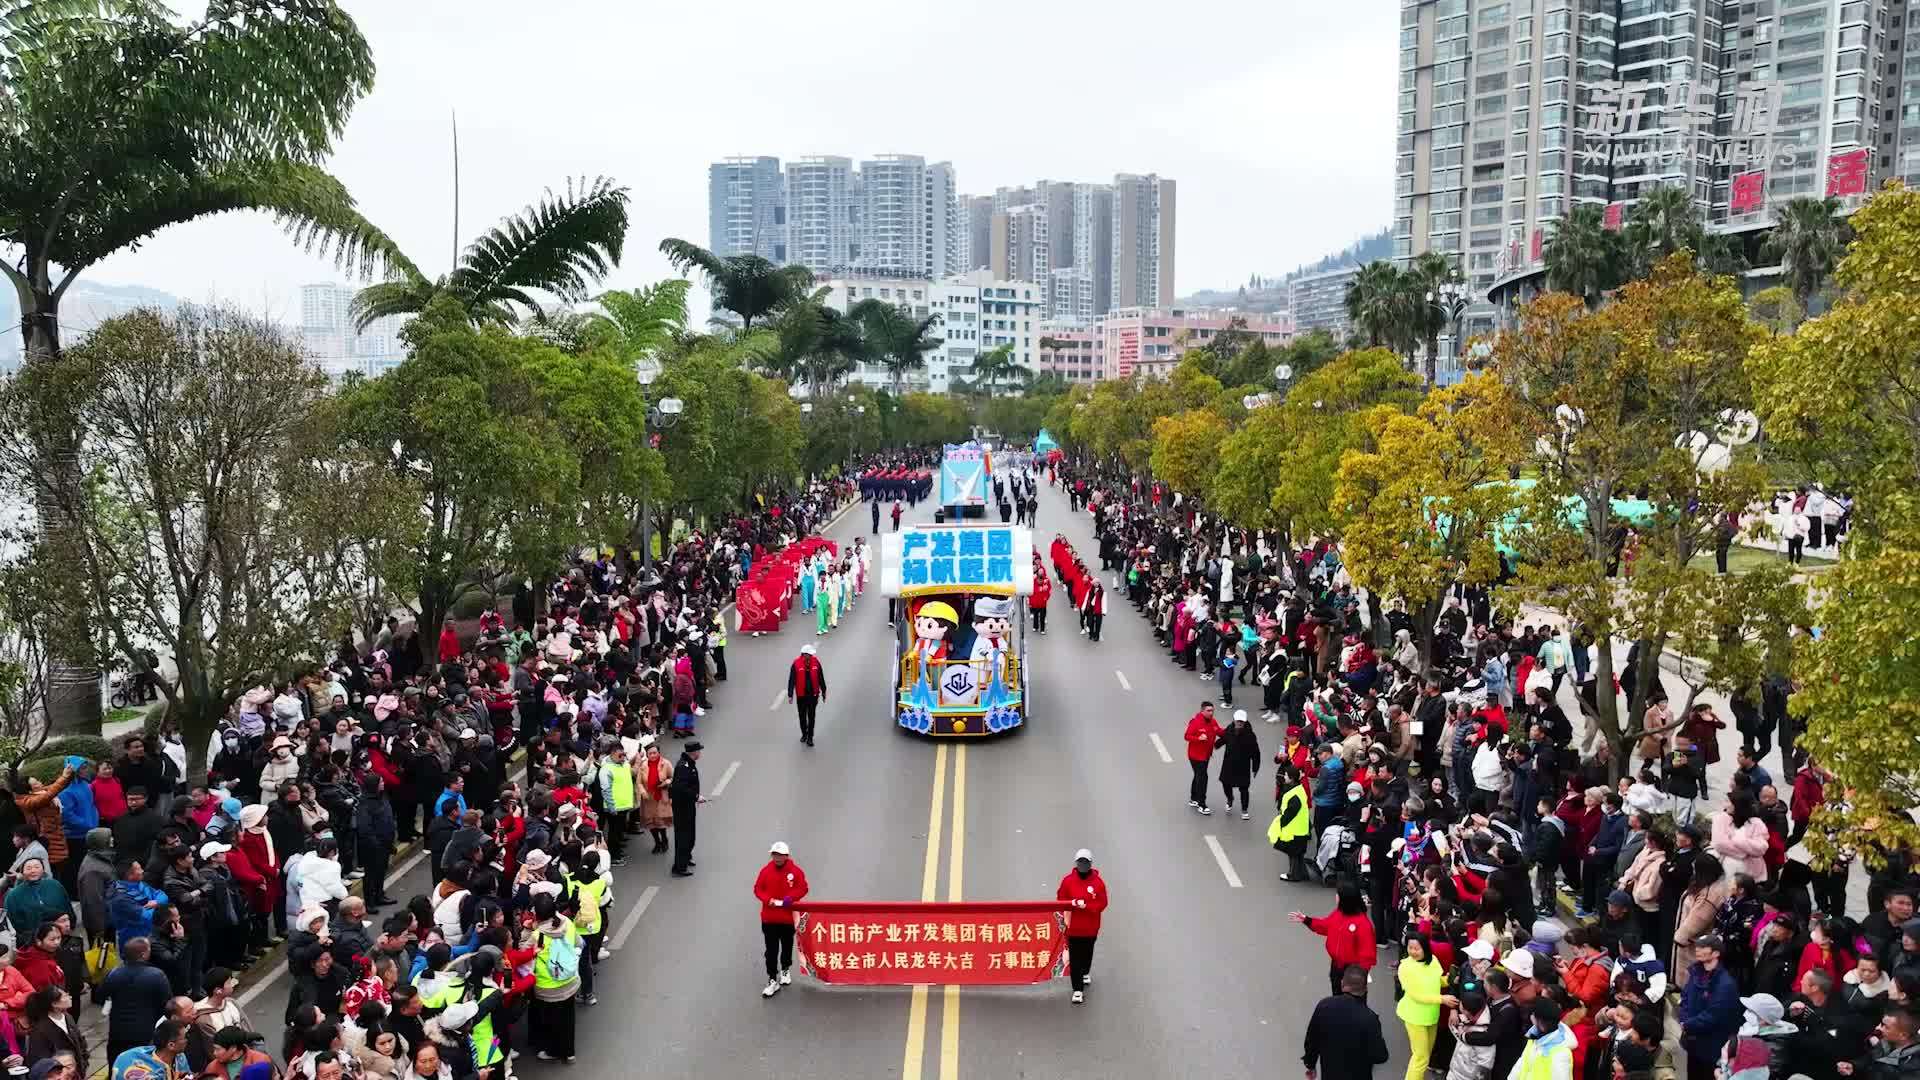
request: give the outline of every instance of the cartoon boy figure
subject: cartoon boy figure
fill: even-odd
[[[1009,645],[1014,609],[1013,598],[984,596],[975,600],[973,607],[973,636],[970,658],[981,669],[982,678],[991,678],[992,673],[997,671]]]

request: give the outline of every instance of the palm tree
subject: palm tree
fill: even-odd
[[[859,301],[850,309],[849,316],[861,324],[875,356],[889,371],[894,398],[900,397],[902,383],[907,372],[924,367],[926,354],[938,348],[944,340],[928,337],[929,333],[942,319],[937,313],[917,320],[902,307],[878,298]]]
[[[420,313],[437,295],[452,295],[472,322],[483,324],[510,324],[541,308],[533,293],[545,291],[568,303],[583,299],[588,288],[619,262],[628,223],[628,191],[602,176],[590,182],[569,180],[565,193],[557,196],[550,188],[541,201],[504,221],[466,247],[453,271],[432,282],[413,268],[398,280],[378,283],[358,292],[352,305],[356,326],[362,329],[383,316]]]
[[[1439,335],[1456,321],[1460,310],[1466,303],[1464,290],[1465,278],[1458,260],[1442,253],[1429,251],[1417,256],[1402,276],[1406,307],[1412,324],[1425,344],[1424,379],[1429,389],[1436,384]],[[1461,343],[1456,341],[1454,347],[1457,356]]]
[[[984,384],[988,398],[995,397],[1000,380],[1025,382],[1033,378],[1033,372],[1014,357],[1012,344],[1003,344],[978,355],[973,364],[974,380],[976,385]]]
[[[1633,277],[1642,277],[1662,259],[1681,250],[1699,251],[1704,230],[1688,189],[1677,185],[1657,187],[1641,196],[1633,207],[1624,230],[1624,240],[1630,264],[1628,268]]]
[[[83,271],[169,227],[232,210],[266,210],[288,229],[294,242],[332,255],[359,274],[412,269],[391,239],[365,219],[342,184],[320,167],[359,99],[371,89],[374,71],[369,45],[351,18],[330,0],[285,4],[213,3],[198,21],[180,23],[159,3],[0,0],[0,158],[12,163],[0,176],[0,271],[18,298],[26,364],[53,361],[61,354],[60,305],[65,292]],[[55,557],[73,545],[77,500],[88,497],[74,469],[71,429],[55,418],[37,438],[43,460],[36,510]],[[101,710],[93,664],[65,655],[53,659],[47,713],[54,730],[98,730]]]
[[[743,330],[751,330],[756,319],[763,319],[789,304],[805,297],[813,282],[812,273],[802,266],[777,266],[762,257],[751,255],[722,256],[685,240],[670,238],[661,241],[660,250],[677,272],[686,273],[697,269],[705,276],[716,306],[739,316]]]
[[[1580,295],[1590,307],[1597,306],[1602,295],[1621,284],[1622,250],[1619,235],[1605,227],[1602,207],[1592,204],[1578,204],[1554,224],[1544,248],[1548,284],[1552,288]]]
[[[596,298],[601,310],[587,315],[588,324],[605,338],[622,359],[635,365],[652,358],[668,347],[687,330],[687,296],[692,284],[685,279],[673,278],[628,291],[609,291]]]
[[[1778,260],[1782,270],[1782,278],[1804,310],[1811,310],[1810,301],[1821,289],[1844,253],[1850,229],[1839,213],[1839,200],[1832,198],[1799,197],[1791,200],[1775,209],[1776,224],[1762,247],[1766,257]]]
[[[1405,297],[1401,271],[1390,261],[1382,259],[1363,265],[1348,286],[1344,302],[1352,322],[1363,334],[1371,347],[1391,346],[1397,343]]]
[[[822,288],[810,296],[787,305],[780,311],[776,327],[779,347],[766,366],[797,385],[804,384],[816,390],[829,386],[856,370],[859,363],[873,360],[875,351],[867,336],[862,321],[825,303],[829,290]]]

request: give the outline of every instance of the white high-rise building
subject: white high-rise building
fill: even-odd
[[[819,283],[828,289],[826,304],[844,312],[860,301],[871,299],[895,303],[913,318],[941,317],[930,335],[940,338],[940,346],[927,355],[925,368],[905,374],[901,384],[905,391],[949,392],[955,379],[973,379],[973,364],[979,354],[1005,344],[1017,362],[1030,371],[1038,372],[1040,325],[1045,316],[1043,288],[1034,282],[996,280],[989,271],[977,271],[937,281],[909,278],[848,277],[832,279]],[[892,376],[882,364],[862,364],[851,379],[878,388],[892,389]]]
[[[390,371],[405,359],[406,349],[399,336],[407,320],[401,316],[383,316],[356,333],[351,316],[351,305],[357,289],[332,283],[319,283],[302,286],[300,340],[309,360],[332,379],[354,374],[374,376]]]
[[[1114,179],[1111,216],[1112,228],[1111,309],[1138,307],[1171,307],[1175,299],[1175,264],[1176,182],[1156,175],[1118,174]]]
[[[840,156],[814,156],[788,162],[786,169],[786,193],[788,244],[786,261],[809,267],[817,276],[827,277],[857,265],[859,254],[856,227],[855,174],[852,159]]]
[[[931,279],[938,280],[964,269],[960,261],[961,229],[956,175],[952,162],[940,162],[927,167],[923,216],[925,259],[924,274]]]
[[[723,257],[747,254],[757,255],[777,264],[786,262],[785,190],[779,158],[768,156],[726,158],[709,166],[709,249]]]
[[[867,273],[924,276],[928,263],[928,219],[927,168],[924,157],[916,155],[885,155],[860,163],[858,208],[859,230],[858,254],[853,267]]]

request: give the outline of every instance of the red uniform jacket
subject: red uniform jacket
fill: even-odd
[[[1366,913],[1343,915],[1337,908],[1326,916],[1306,919],[1306,926],[1326,938],[1326,950],[1333,968],[1338,970],[1355,963],[1369,971],[1377,961],[1375,931]]]
[[[1029,600],[1029,609],[1034,610],[1041,610],[1047,608],[1050,598],[1052,585],[1042,572],[1036,572],[1035,581]]]
[[[1109,902],[1108,889],[1096,868],[1084,879],[1080,878],[1076,870],[1070,870],[1063,878],[1057,890],[1056,899],[1062,902],[1072,903],[1076,906],[1068,914],[1067,936],[1072,937],[1097,937],[1101,927],[1103,913]]]
[[[1215,719],[1198,710],[1190,720],[1186,730],[1187,756],[1190,761],[1208,761],[1216,749],[1218,737],[1223,733],[1223,729]]]
[[[808,894],[808,885],[804,872],[795,861],[789,859],[785,867],[777,867],[770,858],[760,871],[754,885],[754,894],[761,903],[760,920],[766,924],[792,925],[795,919],[790,905],[802,899]],[[775,899],[783,902],[778,906],[774,906]]]

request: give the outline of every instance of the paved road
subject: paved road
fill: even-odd
[[[1029,639],[1035,715],[1028,730],[1006,739],[940,746],[896,731],[885,708],[891,652],[884,599],[870,592],[836,632],[817,642],[832,693],[821,711],[816,749],[802,748],[784,692],[785,668],[802,643],[817,640],[797,619],[776,636],[730,635],[730,673],[701,729],[707,790],[726,786],[701,815],[697,876],[681,881],[641,845],[631,865],[616,871],[619,902],[609,924],[618,952],[601,968],[600,1005],[581,1014],[579,1072],[596,1076],[832,1078],[1246,1076],[1295,1068],[1304,1022],[1326,987],[1321,940],[1284,919],[1291,908],[1325,912],[1329,891],[1278,882],[1279,856],[1266,845],[1271,766],[1256,775],[1254,817],[1198,816],[1186,806],[1185,720],[1214,685],[1173,669],[1131,607],[1117,602],[1100,644],[1081,638],[1057,589],[1051,635]],[[1065,979],[1036,988],[829,988],[801,981],[768,1002],[758,997],[763,981],[751,881],[772,839],[789,840],[819,899],[1050,899],[1076,848],[1091,847],[1113,894],[1086,1005],[1071,1006]],[[1039,547],[1063,530],[1084,553],[1095,550],[1086,515],[1070,515],[1062,495],[1043,494]],[[277,1032],[287,981],[264,984],[248,1005],[257,1024]],[[1405,1054],[1384,972],[1372,994],[1399,1061]],[[865,508],[856,508],[828,532],[844,542],[870,528]],[[420,866],[391,888],[400,897],[428,887]],[[527,1077],[562,1071],[526,1056],[518,1067]],[[1255,721],[1265,751],[1279,730]]]

